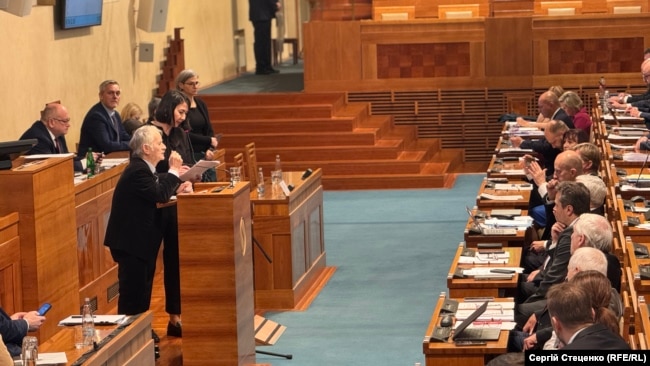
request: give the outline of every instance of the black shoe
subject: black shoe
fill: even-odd
[[[153,329],[152,330],[152,338],[154,341],[154,343],[160,343],[160,339],[158,335],[157,335]]]
[[[280,73],[280,70],[279,70],[271,68],[268,69],[256,70],[255,74],[258,75],[268,75],[273,74]]]
[[[280,73],[280,70],[271,68],[271,69],[268,70],[269,72],[274,74],[276,73]]]
[[[170,322],[168,323],[167,332],[167,336],[178,337],[182,337],[182,326],[180,322],[175,323],[177,324],[173,324]]]
[[[154,354],[156,361],[159,357],[160,359],[160,350],[158,345],[155,345],[154,348]]]

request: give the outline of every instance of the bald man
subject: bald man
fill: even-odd
[[[31,127],[23,133],[19,140],[33,139],[37,139],[37,144],[30,150],[26,153],[27,155],[40,154],[60,154],[69,153],[65,137],[68,132],[70,125],[70,118],[67,109],[62,104],[56,103],[51,103],[46,105],[45,109],[41,113],[41,119],[33,123]],[[82,164],[81,158],[74,158],[74,171],[82,171],[84,168]]]

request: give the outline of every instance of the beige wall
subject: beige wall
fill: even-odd
[[[51,6],[34,7],[30,15],[22,18],[0,10],[0,48],[4,54],[0,63],[0,79],[3,85],[0,94],[3,106],[0,110],[0,141],[17,139],[39,116],[39,112],[47,101],[60,100],[68,107],[72,120],[72,125],[67,137],[69,147],[73,149],[78,139],[82,120],[88,109],[98,101],[98,85],[104,79],[117,79],[122,87],[121,107],[132,101],[145,108],[155,87],[168,37],[172,37],[174,28],[183,27],[182,35],[186,46],[186,66],[195,69],[200,75],[203,87],[234,77],[236,72],[232,30],[232,12],[230,0],[170,0],[169,16],[167,20],[167,31],[163,33],[148,33],[135,27],[137,0],[105,0],[102,26],[75,30],[59,30]],[[154,63],[137,62],[136,45],[141,42],[154,43]],[[243,3],[244,11],[248,9],[247,0],[236,0]]]

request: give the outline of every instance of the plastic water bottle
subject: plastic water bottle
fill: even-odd
[[[86,157],[87,177],[90,178],[94,176],[96,171],[95,162],[94,157],[92,152],[92,148],[88,148],[88,151]]]
[[[604,93],[603,106],[603,110],[604,114],[607,114],[609,112],[608,103],[609,95],[609,91],[607,90],[606,89]]]
[[[275,166],[275,171],[280,172],[282,172],[280,156],[278,155],[276,155]]]
[[[257,189],[258,197],[264,197],[265,193],[264,176],[262,167],[258,167],[257,185]]]
[[[89,346],[93,345],[94,338],[95,334],[94,322],[92,310],[89,298],[85,298],[85,302],[82,309],[82,327],[84,339],[84,345]]]

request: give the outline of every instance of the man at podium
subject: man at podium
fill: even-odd
[[[125,169],[115,188],[110,215],[107,226],[104,244],[109,247],[114,261],[118,263],[119,297],[117,310],[119,314],[134,315],[149,310],[157,254],[162,240],[161,222],[156,203],[166,203],[177,191],[182,192],[191,187],[191,182],[182,183],[179,177],[182,167],[182,159],[178,153],[172,152],[169,158],[169,169],[167,173],[155,174],[155,167],[164,157],[166,147],[163,143],[160,131],[155,126],[143,126],[135,131],[130,143],[130,147],[133,155],[129,164]]]

